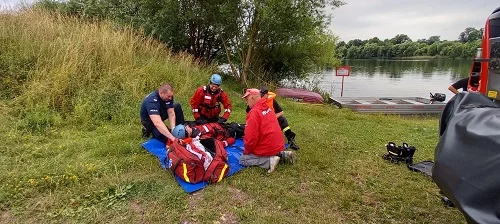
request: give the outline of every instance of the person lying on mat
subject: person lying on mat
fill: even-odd
[[[180,144],[185,145],[187,150],[203,161],[204,171],[208,168],[213,159],[213,157],[207,150],[204,145],[202,145],[199,139],[200,131],[196,128],[192,128],[188,126],[180,125],[176,125],[172,130],[172,134],[176,139],[172,141],[178,140]],[[172,144],[171,143],[170,139],[167,144],[168,145]]]
[[[200,133],[197,129],[182,125],[177,125],[172,131],[173,136],[177,139],[168,143],[169,150],[168,148],[169,167],[176,175],[178,177],[189,183],[197,183],[202,181],[206,181],[210,183],[219,182],[228,175],[230,169],[229,166],[227,153],[222,142],[213,138],[200,138]]]
[[[235,143],[235,139],[231,137],[226,136],[225,133],[217,133],[224,127],[222,127],[217,123],[210,123],[202,125],[196,125],[191,122],[190,126],[186,124],[185,128],[186,130],[186,136],[190,136],[193,138],[198,137],[202,139],[209,138],[214,138],[218,140],[223,142],[225,147],[226,146],[231,145]],[[180,126],[184,126],[182,125],[177,125],[176,128]],[[174,137],[176,137],[176,134],[174,133]]]
[[[247,89],[242,97],[246,100],[246,104],[251,108],[246,117],[246,126],[244,132],[244,148],[243,155],[239,158],[239,163],[244,166],[258,166],[267,169],[269,174],[274,171],[280,161],[286,161],[291,163],[295,163],[296,157],[295,152],[289,151],[285,151],[284,140],[279,123],[274,113],[267,103],[267,99],[261,97],[261,92],[257,89]]]
[[[169,138],[172,142],[175,138],[171,133],[164,122],[168,117],[170,127],[175,127],[176,124],[184,124],[184,115],[180,104],[174,102],[174,95],[173,88],[170,84],[166,83],[159,87],[159,89],[152,92],[145,97],[142,102],[140,111],[140,115],[142,126],[142,136],[148,138],[152,133],[154,138],[166,143]]]

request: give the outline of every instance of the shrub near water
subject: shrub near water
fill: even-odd
[[[2,15],[0,22],[2,41],[0,48],[2,83],[0,90],[5,98],[15,98],[15,104],[22,112],[17,114],[37,113],[37,117],[46,117],[38,121],[28,121],[28,129],[38,129],[55,124],[51,120],[60,116],[69,121],[77,122],[77,124],[94,124],[102,121],[115,120],[126,123],[137,119],[137,107],[144,95],[155,89],[162,83],[167,81],[173,84],[177,95],[190,94],[195,87],[206,82],[210,69],[200,69],[192,58],[186,55],[172,55],[165,46],[148,37],[138,35],[129,28],[118,28],[109,23],[92,23],[37,11],[24,11],[16,13]],[[23,117],[33,120],[28,114]]]

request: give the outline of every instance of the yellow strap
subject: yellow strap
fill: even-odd
[[[288,126],[282,130],[283,133],[287,131],[288,130],[290,130],[290,126]]]
[[[189,178],[187,174],[187,167],[185,163],[183,163],[184,177],[185,181],[189,183],[190,182]]]
[[[222,169],[221,173],[217,182],[219,182],[223,179],[224,175],[225,172],[228,166],[229,165],[225,164],[223,169]]]

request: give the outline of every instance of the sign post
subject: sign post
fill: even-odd
[[[345,76],[349,76],[350,74],[350,66],[338,66],[340,67],[336,67],[336,76],[342,76],[341,94],[341,98],[343,95],[344,79]]]

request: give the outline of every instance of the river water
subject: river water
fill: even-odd
[[[344,82],[343,97],[420,97],[429,98],[429,93],[445,93],[448,101],[453,95],[448,89],[451,84],[463,77],[467,77],[471,67],[471,60],[435,59],[427,60],[344,60],[342,64],[351,66],[351,75],[344,78]],[[310,78],[307,82],[309,85],[313,85],[330,94],[332,98],[337,98],[341,96],[341,91],[342,77],[335,76],[335,70],[327,70],[320,74]]]

